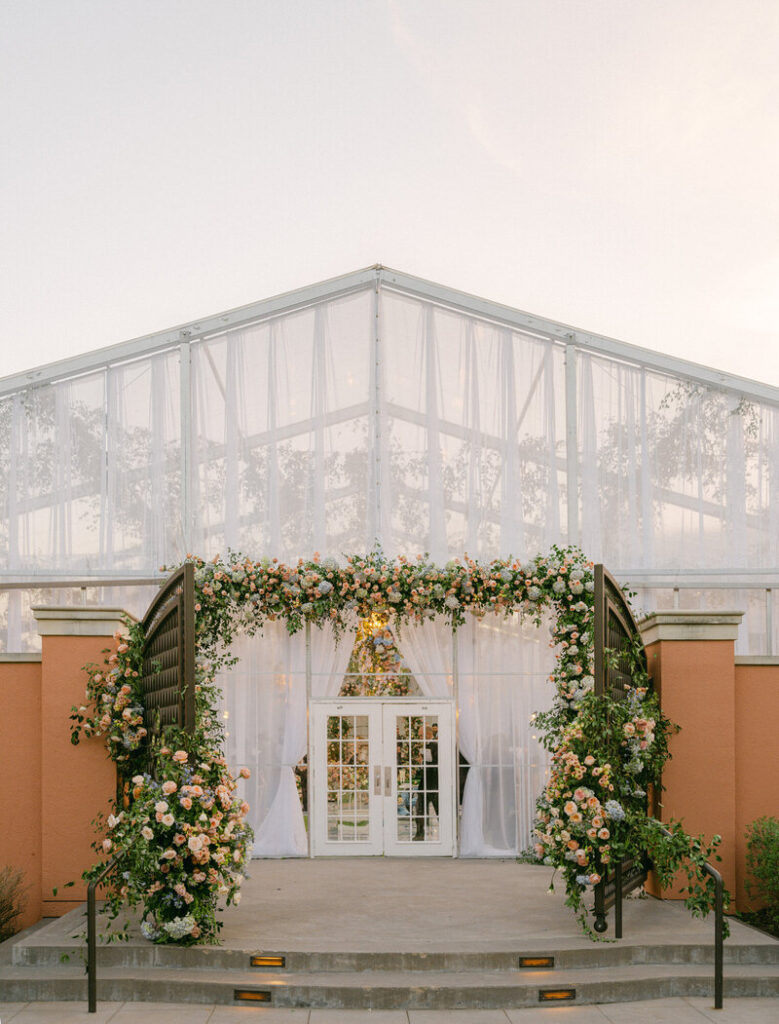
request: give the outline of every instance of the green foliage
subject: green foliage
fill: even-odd
[[[664,824],[647,816],[637,829],[637,838],[647,851],[662,886],[668,887],[680,871],[685,878],[685,904],[696,917],[705,917],[713,909],[715,896],[715,881],[705,870],[706,863],[718,862],[722,859],[716,851],[721,842],[721,837],[716,834],[708,844],[702,836],[689,836],[679,822],[674,821]],[[723,890],[723,909],[727,910],[731,899],[727,890]],[[728,923],[725,919],[723,928],[725,938],[729,933]]]
[[[10,867],[0,868],[0,943],[16,934],[18,929],[17,922],[26,905],[25,885],[23,885],[24,875],[21,870]]]
[[[749,895],[764,905],[755,915],[756,922],[779,937],[779,818],[764,816],[752,823],[747,830],[747,859],[746,864],[749,877],[746,882],[746,888]]]

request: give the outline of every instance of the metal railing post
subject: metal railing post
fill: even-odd
[[[96,1013],[97,971],[97,935],[96,912],[96,889],[106,877],[118,864],[137,840],[133,840],[130,845],[105,864],[101,873],[89,882],[87,890],[87,951],[88,1013]]]
[[[614,864],[615,886],[615,939],[622,939],[622,903],[623,897],[622,874],[622,863],[618,862]]]
[[[714,879],[715,885],[715,1009],[721,1009],[723,1005],[723,983],[724,937],[723,881],[719,872],[707,863],[706,868],[708,874]]]
[[[96,986],[97,982],[96,973],[97,966],[96,961],[96,901],[95,892],[98,881],[94,880],[89,883],[87,893],[87,963],[88,985],[88,1013],[96,1013]]]
[[[715,969],[714,986],[715,1009],[723,1009],[724,973],[723,969],[724,957],[724,886],[722,876],[708,861],[703,867],[704,872],[714,880],[715,886],[715,902],[714,906],[715,926],[714,949],[714,965]],[[672,834],[662,826],[660,830],[668,839],[672,838]]]

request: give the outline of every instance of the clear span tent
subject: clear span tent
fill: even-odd
[[[364,551],[378,541],[388,554],[427,552],[440,563],[453,556],[530,556],[573,541],[636,590],[638,608],[740,607],[746,614],[737,646],[742,655],[777,652],[777,611],[770,596],[779,579],[779,389],[572,328],[377,266],[193,323],[5,378],[0,383],[0,631],[4,649],[23,652],[37,646],[32,605],[100,601],[143,611],[162,564],[176,563],[189,550],[208,556],[229,548],[289,560],[308,555]]]

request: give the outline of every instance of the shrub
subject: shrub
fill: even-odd
[[[24,876],[22,870],[6,867],[0,870],[0,943],[11,937],[18,931],[17,921],[26,904],[25,888],[22,884]]]
[[[766,816],[758,819],[747,828],[747,870],[750,877],[746,880],[746,888],[749,895],[765,905],[758,913],[761,922],[774,934],[779,934],[779,819]]]

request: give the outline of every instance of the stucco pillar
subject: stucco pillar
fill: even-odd
[[[107,758],[104,738],[83,739],[77,747],[71,744],[69,717],[72,705],[83,705],[87,678],[83,667],[90,663],[103,663],[105,649],[114,647],[113,633],[125,631],[120,608],[72,608],[59,606],[33,608],[42,642],[41,677],[41,754],[42,916],[60,916],[86,899],[86,887],[80,880],[81,873],[97,859],[90,845],[94,838],[92,821],[99,812],[107,813],[116,789],[115,765]],[[67,881],[78,882],[73,888],[62,888]]]
[[[2,653],[0,657],[0,776],[3,780],[0,786],[0,869],[7,866],[23,872],[26,892],[26,906],[17,923],[20,929],[37,922],[41,915],[41,659],[39,654]]]
[[[666,821],[672,818],[681,821],[688,833],[722,836],[720,869],[727,889],[735,894],[736,816],[736,771],[735,640],[743,613],[738,611],[707,611],[676,610],[652,613],[640,624],[649,666],[665,715],[682,728],[669,740],[671,758],[663,774],[664,791],[659,817]],[[665,896],[674,896],[674,892],[663,892]]]

